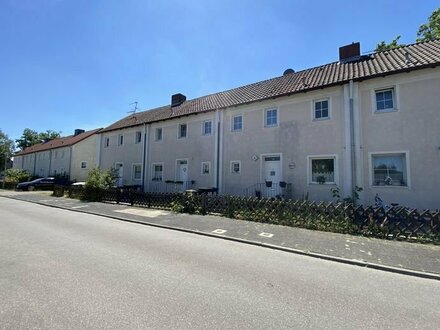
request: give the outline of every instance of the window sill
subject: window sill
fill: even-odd
[[[320,184],[322,183],[313,182],[309,182],[308,185],[311,186],[323,186],[338,185],[334,182],[327,182]]]
[[[398,109],[397,108],[393,108],[391,109],[387,109],[379,110],[375,109],[374,111],[374,115],[375,114],[389,113],[398,112]]]
[[[323,121],[327,121],[331,119],[330,117],[326,117],[324,118],[313,118],[313,120],[311,121],[316,122]]]
[[[411,187],[407,186],[403,186],[391,185],[371,185],[370,188],[377,188],[382,189],[386,188],[397,189],[408,189]]]
[[[269,125],[263,126],[266,128],[275,128],[280,126],[277,124],[275,125]]]

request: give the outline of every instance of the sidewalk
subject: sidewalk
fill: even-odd
[[[237,220],[216,216],[205,216],[181,214],[177,214],[167,211],[104,203],[92,203],[66,198],[58,198],[50,196],[50,192],[17,192],[0,190],[0,197],[6,197],[79,212],[94,214],[121,220],[134,222],[233,240],[275,249],[291,252],[367,267],[440,280],[440,246],[385,240],[317,231]]]

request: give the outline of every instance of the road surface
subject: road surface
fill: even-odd
[[[112,219],[43,206],[0,197],[0,329],[83,329],[289,329],[300,328],[323,329],[415,329],[436,329],[440,322],[440,282],[351,266],[228,241],[119,221]]]

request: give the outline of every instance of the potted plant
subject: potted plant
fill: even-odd
[[[323,184],[327,181],[326,180],[325,176],[321,175],[320,175],[316,177],[316,180],[318,184]]]

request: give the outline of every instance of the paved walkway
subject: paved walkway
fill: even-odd
[[[116,204],[83,202],[73,199],[51,197],[49,192],[17,192],[0,190],[0,196],[56,207],[129,221],[201,234],[229,239],[301,254],[379,269],[440,280],[440,245],[435,245],[383,240],[363,237],[324,232],[231,219],[217,216],[204,216],[181,214],[175,214],[168,211],[142,208]]]

